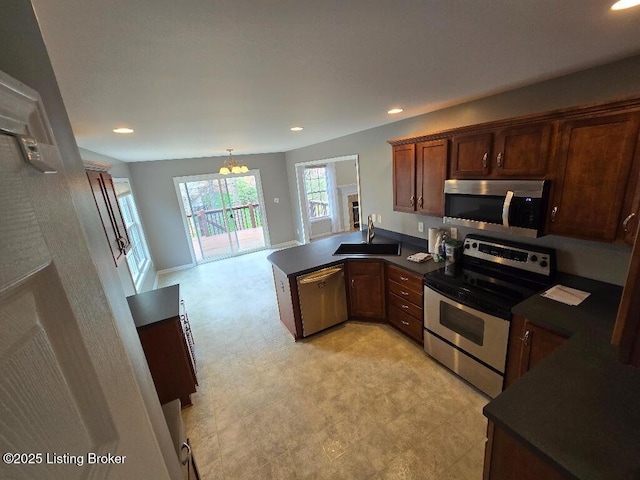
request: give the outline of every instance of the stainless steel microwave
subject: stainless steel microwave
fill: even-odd
[[[445,224],[449,224],[512,234],[527,237],[537,237],[541,235],[544,227],[548,199],[549,181],[541,180],[447,180],[444,187],[445,201],[445,215],[443,219]]]

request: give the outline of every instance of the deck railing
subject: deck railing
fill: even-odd
[[[250,203],[245,205],[236,206],[224,209],[222,208],[196,211],[191,215],[187,215],[191,237],[200,236],[210,236],[228,233],[225,220],[225,214],[227,217],[230,232],[245,230],[262,226],[261,210],[258,203]]]
[[[329,206],[328,202],[324,202],[315,200],[308,200],[309,218],[316,218],[329,216]]]

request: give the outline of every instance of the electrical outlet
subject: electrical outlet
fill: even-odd
[[[451,227],[450,230],[450,238],[453,239],[457,239],[458,237],[458,229],[454,227]]]
[[[377,216],[377,223],[382,223],[382,217],[379,213]]]
[[[274,198],[274,203],[277,204],[279,203],[279,198],[277,197]]]
[[[422,222],[418,222],[418,232],[424,232],[424,223]]]

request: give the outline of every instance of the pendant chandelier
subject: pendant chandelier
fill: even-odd
[[[229,153],[229,157],[227,162],[222,165],[219,171],[220,174],[224,174],[235,173],[233,174],[241,173],[245,173],[249,170],[247,166],[243,164],[236,163],[232,156],[233,149],[226,149]]]

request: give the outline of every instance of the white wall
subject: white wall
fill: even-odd
[[[391,147],[386,140],[445,130],[457,127],[568,107],[596,103],[640,94],[640,55],[610,64],[438,111],[375,128],[311,146],[286,152],[291,195],[295,197],[295,164],[351,154],[359,154],[359,169],[361,188],[361,211],[363,219],[370,213],[381,214],[382,222],[378,227],[426,239],[424,234],[417,231],[418,220],[425,222],[425,233],[429,226],[442,226],[441,219],[392,211],[392,168]],[[563,271],[622,285],[625,279],[631,249],[595,242],[589,242],[560,237],[547,236],[531,242],[559,248],[559,268]],[[298,211],[294,209],[296,228],[300,229],[301,221]]]

